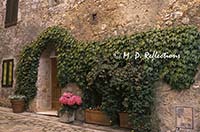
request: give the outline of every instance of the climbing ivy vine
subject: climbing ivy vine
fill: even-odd
[[[18,94],[26,95],[27,97],[27,103],[31,100],[36,96],[37,92],[36,84],[37,80],[38,68],[39,64],[39,60],[42,53],[49,45],[55,45],[56,49],[57,52],[61,54],[62,52],[66,54],[70,49],[70,47],[76,43],[75,39],[64,29],[57,27],[51,27],[53,28],[48,28],[42,33],[41,34],[36,41],[34,41],[26,46],[21,53],[19,59],[17,66],[16,73],[17,77],[16,78],[16,89],[15,93]],[[63,58],[59,58],[59,62],[61,62]],[[65,49],[64,48],[68,50],[61,51],[61,49]],[[59,65],[62,66],[63,64]]]
[[[181,26],[183,27],[169,28],[162,30],[153,30],[136,34],[106,39],[108,40],[93,42],[81,42],[76,40],[69,34],[67,30],[59,27],[51,27],[47,29],[34,41],[21,52],[20,59],[17,66],[17,83],[16,94],[26,95],[28,98],[27,103],[36,96],[37,91],[36,84],[38,71],[37,70],[41,53],[51,44],[55,44],[58,62],[58,77],[60,85],[64,87],[67,83],[72,82],[76,83],[82,88],[84,101],[86,108],[91,107],[101,106],[102,111],[106,112],[111,118],[114,123],[116,123],[118,119],[118,113],[123,111],[128,112],[134,129],[138,132],[152,132],[152,123],[151,119],[152,115],[152,110],[155,98],[154,87],[155,89],[154,83],[159,80],[162,80],[171,85],[172,89],[180,91],[181,90],[188,89],[194,81],[194,77],[197,71],[197,67],[200,61],[200,34],[196,28],[191,26]]]

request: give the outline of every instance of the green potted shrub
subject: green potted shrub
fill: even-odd
[[[12,105],[13,112],[16,113],[21,113],[25,111],[25,102],[26,96],[22,95],[10,95],[9,98]]]

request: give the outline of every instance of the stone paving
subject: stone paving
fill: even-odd
[[[93,126],[95,128],[91,128],[92,125],[89,127],[82,125],[83,126],[77,125],[67,124],[59,122],[59,119],[56,117],[39,115],[32,113],[26,112],[17,114],[13,113],[12,113],[11,109],[0,107],[0,132],[126,132],[126,130],[117,130],[109,128],[106,129],[108,130],[98,130],[98,127],[97,127]],[[102,128],[103,127],[99,127],[100,128]]]

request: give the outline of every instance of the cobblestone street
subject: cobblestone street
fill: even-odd
[[[126,130],[116,130],[108,128],[106,129],[108,130],[99,130],[101,127],[98,129],[98,125],[96,128],[95,125],[91,125],[90,127],[87,127],[87,125],[81,125],[83,126],[77,125],[73,125],[69,124],[61,123],[57,117],[49,116],[38,115],[33,113],[26,112],[18,114],[12,113],[11,109],[0,107],[0,132],[123,132]],[[91,128],[91,126],[95,127],[93,128]]]

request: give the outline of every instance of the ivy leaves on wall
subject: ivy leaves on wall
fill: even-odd
[[[154,82],[162,79],[172,86],[172,89],[177,90],[183,90],[189,88],[194,81],[195,74],[200,61],[200,35],[195,27],[182,27],[170,28],[162,30],[154,30],[129,36],[123,36],[115,38],[110,38],[106,40],[98,42],[80,42],[74,39],[65,29],[58,27],[50,27],[41,34],[36,41],[33,42],[22,51],[19,62],[17,66],[17,83],[16,94],[22,94],[28,97],[27,103],[36,96],[37,90],[36,86],[37,78],[37,70],[41,53],[51,44],[55,44],[56,50],[58,54],[57,58],[58,60],[58,77],[60,85],[63,87],[69,82],[75,82],[82,88],[85,107],[94,107],[97,105],[101,105],[101,109],[105,112],[112,118],[113,122],[117,122],[118,118],[118,112],[125,111],[129,113],[134,129],[139,132],[148,132],[152,131],[151,121],[152,109],[154,102]],[[138,58],[135,58],[136,53],[142,55]],[[96,99],[95,95],[99,95],[100,100]]]
[[[27,97],[27,103],[35,97],[37,93],[37,89],[36,85],[38,72],[39,60],[42,53],[49,45],[55,44],[56,49],[59,55],[58,57],[59,59],[59,64],[60,64],[65,56],[66,55],[63,55],[68,53],[71,46],[71,45],[75,45],[75,41],[71,35],[64,29],[57,27],[51,27],[53,28],[48,28],[39,36],[37,40],[26,46],[22,51],[20,55],[18,64],[17,65],[16,75],[17,77],[16,81],[17,81],[16,85],[16,89],[15,93],[18,94],[26,95]],[[59,65],[59,70],[60,68],[59,72],[64,69],[63,65]],[[62,76],[59,77],[62,78]]]

